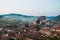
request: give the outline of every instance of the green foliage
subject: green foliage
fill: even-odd
[[[36,31],[40,30],[41,26],[41,25],[38,24],[34,27],[38,30]]]
[[[56,24],[60,25],[60,15],[58,15],[58,16],[50,20],[50,21],[52,24]]]

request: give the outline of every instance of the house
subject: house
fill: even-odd
[[[48,27],[42,27],[39,31],[41,33],[46,35],[44,36],[50,36],[52,32]]]

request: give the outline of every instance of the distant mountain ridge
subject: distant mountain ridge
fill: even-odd
[[[33,17],[35,16],[31,16],[19,14],[10,13],[12,14],[8,14],[0,15],[1,16],[27,16],[25,17],[29,16],[27,17]]]
[[[41,16],[31,16],[19,14],[10,13],[12,14],[8,14],[0,15],[0,19],[1,18],[4,20],[9,20],[7,21],[12,20],[21,20],[25,22],[27,21],[32,22],[34,21],[34,19],[39,17]],[[47,20],[52,19],[55,17],[53,16],[49,16],[51,17],[47,16],[46,17]]]
[[[17,14],[11,13],[12,14],[8,14],[0,15],[1,16],[19,16],[30,17],[41,17],[39,16],[30,16],[21,14]],[[51,18],[56,16],[47,16],[45,17],[50,18]]]
[[[53,24],[57,24],[60,25],[60,15],[58,15],[58,16],[54,18],[51,20],[49,21],[52,22]]]

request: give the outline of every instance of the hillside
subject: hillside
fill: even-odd
[[[30,16],[26,15],[18,14],[11,13],[11,14],[0,15],[0,21],[2,22],[6,22],[4,23],[9,22],[9,23],[14,22],[28,22],[26,21],[30,22],[33,22],[34,20],[34,18],[38,18],[40,16]],[[47,20],[54,18],[55,17],[49,16],[51,17],[47,16],[46,17]]]
[[[49,21],[52,22],[54,24],[59,24],[60,26],[60,15],[58,15],[58,16],[54,18],[51,20]]]
[[[28,21],[31,22],[33,21],[35,17],[33,16],[28,16],[20,14],[7,14],[3,15],[0,15],[1,16],[3,17],[0,17],[0,19],[7,21],[20,21],[20,20],[24,22]]]

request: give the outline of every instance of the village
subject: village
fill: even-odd
[[[4,27],[0,28],[0,40],[60,40],[60,25],[54,25],[51,23],[50,23],[47,21],[45,16],[42,16],[37,19],[34,19],[34,22],[32,23],[28,23],[28,22],[25,24],[19,23],[15,25],[19,27],[13,28],[12,28],[7,27],[11,25],[9,24],[3,24],[3,26]]]

